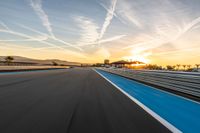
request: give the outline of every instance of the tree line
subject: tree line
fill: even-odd
[[[191,67],[193,66],[191,65],[183,65],[179,64],[175,65],[167,65],[166,68],[155,64],[149,64],[145,66],[145,69],[156,70],[164,70],[168,69],[166,70],[177,71],[181,71],[179,70],[188,71],[192,71],[195,69]],[[197,70],[198,70],[200,66],[200,64],[195,64],[196,71]]]

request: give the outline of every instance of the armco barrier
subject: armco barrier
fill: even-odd
[[[114,68],[101,68],[101,70],[116,74],[129,78],[133,79],[154,85],[162,87],[169,89],[187,94],[192,95],[196,97],[200,97],[200,73],[190,72],[180,72],[164,71],[160,71],[142,70],[137,70]]]

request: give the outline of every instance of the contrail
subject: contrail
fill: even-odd
[[[26,41],[30,40],[28,41],[32,40],[37,41],[41,43],[46,44],[55,48],[62,49],[64,48],[58,46],[45,41],[43,41],[47,38],[43,39],[35,38],[25,34],[13,31],[5,24],[2,22],[1,21],[1,26],[2,24],[5,29],[0,29],[0,32],[2,32],[11,34],[25,38],[28,38],[25,40],[18,40],[21,41]],[[5,41],[9,41],[11,42],[14,41],[18,41],[16,40],[1,40],[1,42]],[[41,34],[44,35],[45,35],[46,38],[46,34]]]
[[[40,37],[31,39],[15,40],[11,40],[13,39],[7,40],[0,40],[0,42],[24,42],[37,41],[42,41],[47,40],[47,37],[45,36]]]
[[[49,20],[48,16],[42,8],[42,0],[30,0],[30,4],[31,6],[34,10],[37,15],[38,15],[42,22],[44,27],[46,27],[46,28],[51,36],[54,38],[55,37],[52,30],[51,24]]]
[[[80,33],[81,37],[80,40],[77,44],[76,46],[81,47],[93,45],[93,46],[100,43],[105,43],[117,40],[122,38],[126,36],[127,35],[119,35],[105,39],[98,40],[99,36],[99,34],[97,30],[100,28],[93,22],[94,21],[90,19],[82,16],[79,16],[74,18],[77,23],[78,21],[78,25],[81,29],[81,35]]]
[[[107,12],[112,13],[111,10],[106,7],[103,3],[99,3],[99,5],[101,5]],[[118,17],[114,11],[113,14],[115,17]]]
[[[153,39],[149,41],[135,44],[133,45],[127,46],[121,49],[124,49],[137,48],[141,47],[145,48],[145,50],[154,48],[161,45],[165,43],[173,42],[177,40],[177,39],[181,37],[186,33],[196,27],[193,27],[200,23],[200,17],[197,18],[192,20],[191,22],[184,25],[183,24],[183,28],[178,28],[177,30],[177,34],[170,36],[171,37],[166,39],[162,36],[164,35],[157,37],[156,37]],[[176,28],[179,26],[175,27]],[[168,34],[170,33],[165,33]]]
[[[128,36],[126,35],[120,35],[116,36],[109,38],[98,41],[101,43],[105,43],[113,41],[118,40],[122,38]]]
[[[35,12],[39,17],[42,21],[43,25],[45,26],[49,33],[52,39],[53,39],[59,42],[64,44],[75,48],[81,51],[82,51],[82,49],[71,44],[60,39],[56,38],[52,30],[51,24],[48,18],[48,16],[42,8],[42,0],[30,0],[30,4],[34,10]]]
[[[110,24],[112,19],[113,19],[115,9],[117,1],[118,0],[112,0],[111,3],[111,4],[107,12],[107,14],[103,25],[99,36],[99,40],[103,37],[107,29]]]
[[[83,51],[80,47],[73,45],[60,39],[56,37],[54,37],[47,35],[46,34],[34,29],[24,25],[18,24],[19,26],[30,31],[37,33],[41,35],[45,35],[49,38],[59,42],[66,45],[67,46],[72,47],[79,50],[79,51]]]
[[[9,29],[6,24],[4,24],[1,20],[0,23],[5,29],[9,30]]]
[[[17,32],[9,30],[0,30],[0,32],[8,33],[11,34],[22,37],[30,39],[36,39],[36,41],[38,41],[44,44],[46,44],[50,46],[52,46],[59,49],[63,49],[63,48],[48,42],[39,40],[37,39],[22,33]]]
[[[200,17],[197,18],[193,20],[184,27],[180,33],[181,34],[178,34],[177,38],[178,38],[190,30],[194,28],[194,26],[198,24],[199,22],[200,24]]]
[[[126,24],[128,24],[124,21],[114,12],[113,14],[121,23]],[[100,3],[98,4],[101,5],[107,12],[111,12],[110,11],[104,4]]]
[[[118,40],[124,37],[126,37],[126,35],[120,35],[116,36],[105,39],[100,40],[99,43],[101,43],[101,44],[113,41]],[[96,42],[92,42],[94,43],[88,43],[79,45],[77,45],[81,47],[85,46],[94,45],[98,43]]]

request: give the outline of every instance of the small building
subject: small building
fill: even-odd
[[[110,64],[114,67],[121,68],[134,68],[139,66],[143,66],[147,64],[144,63],[139,61],[133,61],[129,62],[129,61],[120,60],[120,61],[113,62]]]
[[[114,67],[120,68],[127,67],[130,65],[130,62],[122,60],[114,62],[113,62],[110,64]]]

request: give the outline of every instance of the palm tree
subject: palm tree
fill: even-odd
[[[181,65],[179,64],[175,65],[177,66],[177,69],[178,71]]]
[[[182,65],[185,71],[185,69],[186,65]]]
[[[195,64],[195,65],[197,68],[198,71],[200,64]]]
[[[54,61],[52,62],[53,66],[58,66],[58,63]]]
[[[191,65],[187,65],[188,69],[192,68],[191,67]]]
[[[173,65],[172,67],[174,71],[175,70],[176,66],[177,65]]]
[[[174,69],[173,66],[167,65],[166,68],[167,66],[167,70],[173,70]]]
[[[9,56],[5,57],[5,62],[9,65],[14,59],[12,56]]]

